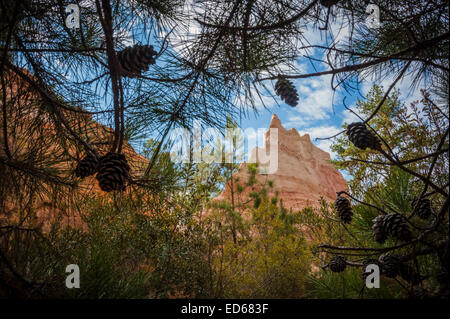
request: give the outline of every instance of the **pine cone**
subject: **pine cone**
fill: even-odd
[[[347,128],[347,132],[346,132],[348,136],[350,141],[357,147],[364,150],[368,148],[375,150],[381,150],[381,142],[372,132],[368,130],[365,124],[361,122],[355,122],[350,124],[349,124]]]
[[[367,272],[366,269],[367,266],[371,264],[373,264],[378,265],[381,270],[381,267],[379,261],[375,259],[368,259],[363,263],[362,272],[362,277],[364,281],[366,280],[367,276],[371,274],[371,272]]]
[[[379,258],[379,263],[381,266],[381,270],[382,274],[390,278],[394,278],[400,273],[401,263],[402,263],[400,257],[396,255],[392,255],[388,253],[384,253],[386,254],[382,254]]]
[[[353,213],[351,209],[351,205],[349,200],[345,197],[339,195],[335,201],[335,206],[338,213],[339,218],[345,223],[350,223],[352,219]]]
[[[330,260],[329,265],[329,267],[332,272],[342,272],[345,270],[346,266],[346,259],[342,256],[335,256]]]
[[[275,86],[275,90],[277,95],[289,105],[293,107],[295,107],[298,103],[298,94],[294,86],[291,81],[288,80],[283,78],[279,78],[276,83]]]
[[[412,234],[406,221],[405,217],[396,213],[392,213],[384,216],[384,228],[387,233],[393,237],[400,240],[407,242],[412,239]]]
[[[121,68],[131,74],[124,74],[122,75],[133,77],[137,75],[140,75],[142,71],[147,71],[149,64],[155,64],[155,58],[158,53],[153,50],[153,46],[149,45],[142,46],[142,45],[137,44],[132,47],[127,47],[121,51],[117,52],[117,57],[119,61]]]
[[[415,209],[415,211],[420,218],[426,220],[424,219],[428,219],[432,212],[431,207],[431,202],[429,199],[425,198],[421,198],[419,202],[418,198],[414,198],[412,202],[412,209],[416,208]]]
[[[381,215],[378,215],[373,221],[373,225],[372,227],[374,240],[379,243],[384,243],[386,240],[388,235],[384,227],[384,220],[385,216]]]
[[[76,167],[74,171],[76,176],[79,177],[84,178],[88,176],[92,175],[96,173],[98,164],[98,160],[94,155],[88,154],[88,155],[78,162]]]
[[[129,166],[124,155],[116,153],[108,153],[100,159],[100,162],[98,168],[98,172],[96,178],[98,180],[100,188],[104,191],[109,192],[115,190],[125,190],[126,184],[128,180],[130,167]]]

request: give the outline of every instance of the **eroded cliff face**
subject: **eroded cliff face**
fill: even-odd
[[[86,197],[101,196],[106,197],[106,193],[101,190],[94,176],[90,176],[82,180],[76,177],[73,171],[77,161],[85,155],[73,142],[73,138],[68,134],[62,139],[60,129],[47,113],[43,111],[45,107],[39,93],[25,81],[18,76],[6,73],[6,101],[8,144],[9,150],[12,155],[10,160],[4,150],[4,134],[0,135],[0,178],[9,173],[6,169],[11,167],[26,172],[36,174],[43,172],[39,163],[27,166],[29,154],[36,152],[40,158],[46,158],[50,164],[44,166],[56,173],[53,179],[61,177],[61,194],[50,191],[43,191],[33,197],[26,192],[17,193],[12,187],[10,193],[7,184],[2,185],[4,193],[0,193],[0,226],[18,222],[23,216],[17,212],[23,211],[22,204],[31,204],[34,213],[26,220],[34,226],[41,225],[44,232],[49,230],[52,222],[59,220],[62,226],[85,227],[80,214],[76,207],[76,203]],[[93,119],[91,115],[61,109],[60,113],[71,130],[86,140],[91,146],[97,150],[99,156],[106,154],[109,150],[114,134],[113,129],[101,124]],[[148,162],[146,158],[137,153],[128,142],[124,141],[122,152],[126,157],[131,168],[130,174],[133,179],[141,176]],[[16,182],[15,186],[19,189],[23,189],[21,180]],[[33,78],[29,71],[21,69],[25,75]],[[69,187],[66,182],[76,182],[75,186]],[[48,186],[44,181],[41,185]],[[1,122],[0,129],[4,129]],[[0,98],[0,108],[2,103]]]
[[[250,163],[258,163],[259,167],[264,167],[264,155],[269,153],[271,149],[270,140],[270,132],[275,128],[278,132],[278,145],[274,146],[278,148],[278,163],[276,171],[265,174],[257,174],[257,181],[263,184],[269,180],[273,181],[274,187],[270,195],[274,195],[277,190],[279,198],[283,198],[283,204],[287,209],[300,210],[307,206],[318,207],[321,196],[328,202],[336,200],[336,191],[347,190],[347,184],[341,173],[329,162],[330,155],[317,147],[312,143],[308,134],[302,136],[293,128],[289,130],[285,129],[276,114],[273,114],[269,128],[265,135],[265,148],[256,147],[252,151],[249,160]],[[241,181],[247,181],[249,176],[247,163],[242,163],[236,176]],[[228,186],[215,200],[225,200],[230,197],[230,190]],[[248,193],[252,189],[246,189],[243,193]]]

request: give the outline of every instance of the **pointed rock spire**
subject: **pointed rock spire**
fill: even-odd
[[[330,157],[328,153],[322,150],[313,144],[309,134],[300,135],[296,129],[285,129],[277,115],[273,114],[270,122],[269,129],[265,134],[265,143],[264,147],[256,147],[252,150],[249,158],[249,162],[258,162],[262,168],[265,164],[261,162],[260,154],[268,154],[277,148],[277,167],[276,172],[268,174],[262,172],[255,177],[263,185],[268,179],[274,182],[274,189],[268,192],[270,196],[275,196],[275,191],[283,199],[284,207],[299,210],[307,206],[319,207],[319,199],[323,198],[332,203],[336,198],[336,191],[347,190],[346,182],[341,174],[329,161]],[[249,176],[246,165],[242,165],[235,177],[239,177],[240,181],[247,181]],[[274,128],[278,129],[278,145],[270,145],[269,132]],[[227,186],[224,191],[215,200],[230,199],[230,190]],[[251,189],[245,189],[243,193],[245,195],[252,191]]]
[[[270,128],[281,128],[282,126],[281,122],[277,115],[274,113],[272,116],[271,121],[269,127]]]

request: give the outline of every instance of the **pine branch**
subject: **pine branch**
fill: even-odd
[[[391,91],[395,86],[400,79],[402,79],[404,74],[408,68],[411,64],[411,61],[409,61],[396,78],[391,84],[381,100],[378,104],[374,111],[372,113],[364,122],[366,124],[376,115],[386,100],[389,95]]]
[[[145,176],[148,176],[155,163],[165,139],[170,131],[175,120],[185,106],[199,79],[201,73],[197,70],[194,78],[189,90],[186,95],[184,99],[176,111],[172,114],[171,119],[165,131],[162,136],[160,141],[156,149],[152,155],[152,157],[145,171]],[[213,46],[206,57],[201,62],[199,67],[202,71],[206,66],[207,62],[211,59],[215,52],[222,38],[225,34],[226,29],[222,29],[219,34]],[[242,0],[236,0],[234,5],[225,23],[225,26],[229,24],[234,16]]]
[[[8,62],[8,66],[18,75],[35,89],[41,96],[44,100],[48,102],[58,119],[64,126],[71,135],[89,151],[94,154],[96,154],[95,148],[93,149],[79,136],[74,131],[67,122],[64,116],[60,111],[59,108],[62,105],[50,95],[47,90],[43,89],[43,85],[40,85],[33,80],[27,75],[19,68],[12,64]],[[40,83],[42,80],[39,76],[39,72],[36,72],[35,75]]]
[[[290,79],[296,79],[314,77],[326,75],[335,75],[340,73],[344,73],[361,70],[387,61],[394,60],[398,57],[401,57],[410,53],[415,53],[419,52],[428,47],[438,43],[444,40],[449,38],[450,33],[448,32],[441,35],[431,39],[425,40],[421,42],[416,45],[406,49],[394,54],[358,64],[348,65],[343,67],[330,70],[313,73],[304,74],[296,75],[281,75],[284,77]],[[268,77],[262,78],[254,80],[257,82],[268,80],[273,80],[278,78],[278,76],[272,76]]]
[[[113,153],[117,148],[117,152],[121,152],[123,137],[123,122],[121,127],[120,121],[123,116],[123,104],[121,104],[122,99],[119,97],[124,94],[121,89],[120,66],[115,52],[113,38],[112,15],[112,10],[108,0],[102,0],[102,4],[100,6],[100,0],[96,0],[96,5],[98,14],[103,30],[105,36],[109,70],[111,77],[113,95],[115,127],[114,134],[115,138],[111,150]]]
[[[309,5],[297,14],[287,19],[273,24],[267,25],[263,24],[249,27],[229,26],[227,24],[223,25],[210,24],[197,18],[194,19],[202,25],[208,27],[216,28],[221,30],[225,30],[230,32],[243,31],[267,31],[276,29],[280,29],[291,24],[295,22],[301,18],[307,15],[311,9],[315,6],[318,0],[313,0]]]

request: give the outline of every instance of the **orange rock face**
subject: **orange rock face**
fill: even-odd
[[[249,162],[258,163],[260,168],[264,166],[260,159],[265,154],[269,154],[268,150],[272,151],[270,143],[270,133],[274,128],[278,133],[278,145],[276,145],[278,152],[278,164],[275,172],[262,173],[257,174],[257,181],[263,184],[268,180],[273,181],[274,185],[273,195],[278,190],[279,198],[283,198],[283,203],[286,208],[296,210],[300,210],[307,206],[319,207],[319,201],[321,197],[330,202],[335,200],[337,191],[347,190],[347,184],[341,173],[329,162],[330,155],[317,147],[312,143],[308,134],[302,136],[294,129],[286,130],[282,125],[278,117],[274,113],[269,128],[265,135],[265,147],[261,148],[257,147],[252,150]],[[247,169],[248,164],[244,162],[241,165],[238,172],[235,177],[242,181],[247,181],[249,175]],[[223,200],[229,197],[230,191],[227,187],[215,200]],[[243,192],[248,192],[251,190],[247,190]]]
[[[77,159],[81,159],[85,154],[75,147],[75,143],[67,142],[64,146],[57,137],[57,128],[52,120],[41,110],[41,101],[39,93],[18,75],[6,73],[6,86],[8,146],[12,155],[12,160],[8,159],[4,149],[4,136],[0,133],[0,179],[4,173],[2,163],[21,165],[21,161],[26,162],[28,153],[35,148],[39,149],[41,157],[46,156],[49,161],[54,163],[50,166],[62,178],[66,177],[79,182],[76,189],[65,189],[71,194],[65,198],[54,198],[52,193],[43,192],[33,199],[34,217],[33,223],[41,226],[46,233],[55,220],[59,220],[62,226],[85,227],[80,214],[76,209],[68,209],[76,199],[96,195],[103,196],[107,194],[101,190],[95,177],[91,176],[81,180],[75,176],[73,172]],[[114,133],[112,129],[95,121],[90,114],[82,114],[61,109],[61,113],[71,130],[88,141],[97,151],[99,156],[106,154],[112,144]],[[20,203],[29,201],[21,199],[27,194],[18,194],[12,193],[0,199],[0,225],[18,222],[21,217],[17,212],[21,211]],[[148,162],[146,158],[137,153],[128,142],[124,141],[122,152],[126,157],[131,169],[131,178],[135,179],[141,176]],[[21,69],[24,74],[32,78],[31,73],[25,69]],[[33,124],[37,121],[40,125]]]

